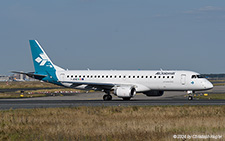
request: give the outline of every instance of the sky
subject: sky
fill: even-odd
[[[190,70],[202,73],[225,73],[225,0],[165,0],[37,0],[8,0],[1,2],[0,9],[0,75],[9,75],[11,71],[20,71],[29,72],[34,71],[29,44],[29,40],[37,39],[44,49],[54,64],[66,69],[74,69],[81,70],[85,69],[96,70],[156,70],[160,69],[167,70]]]

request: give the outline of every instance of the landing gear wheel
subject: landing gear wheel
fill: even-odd
[[[112,100],[112,96],[110,95],[104,95],[103,98],[104,101],[108,101]]]
[[[193,100],[193,97],[192,96],[188,96],[188,100]]]
[[[130,97],[124,97],[123,99],[124,101],[128,101],[132,98]]]

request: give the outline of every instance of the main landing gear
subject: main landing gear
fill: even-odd
[[[104,102],[105,101],[109,101],[112,100],[112,96],[110,95],[110,91],[105,91],[107,90],[103,91],[106,93],[103,97]]]
[[[103,96],[103,100],[105,101],[109,101],[112,100],[112,96],[107,94]]]

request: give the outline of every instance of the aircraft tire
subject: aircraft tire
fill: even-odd
[[[112,100],[112,96],[110,95],[104,95],[103,98],[104,101],[108,101]]]
[[[193,97],[192,96],[188,96],[188,100],[193,100]]]

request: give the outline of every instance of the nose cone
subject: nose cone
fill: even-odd
[[[213,88],[213,84],[207,80],[205,84],[205,88],[208,89],[212,89]]]

